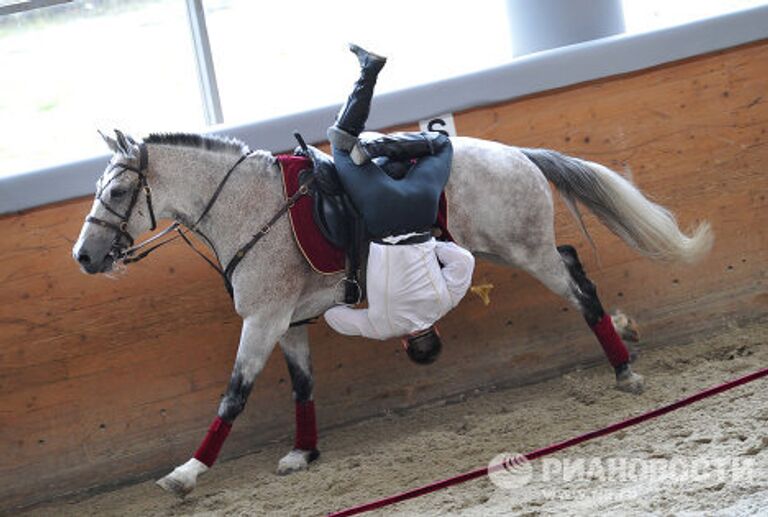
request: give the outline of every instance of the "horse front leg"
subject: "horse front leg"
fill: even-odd
[[[280,339],[279,343],[285,358],[292,384],[293,397],[295,406],[295,436],[293,449],[278,462],[277,474],[283,475],[306,469],[309,463],[318,458],[320,453],[317,448],[317,431],[313,393],[313,381],[307,327],[302,326],[289,329]]]
[[[244,320],[240,342],[233,370],[225,394],[220,403],[217,416],[212,423],[203,441],[192,458],[182,465],[174,469],[171,473],[157,481],[158,486],[181,497],[185,496],[195,488],[199,476],[209,470],[215,462],[236,418],[244,408],[256,377],[262,369],[282,330],[288,327],[288,318],[282,328],[277,323],[282,320],[271,315],[262,317],[251,316]]]

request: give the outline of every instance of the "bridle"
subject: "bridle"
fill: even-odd
[[[119,222],[115,223],[89,215],[86,219],[86,223],[95,224],[115,231],[115,236],[110,249],[110,253],[115,260],[119,260],[125,249],[132,247],[135,241],[133,237],[128,231],[128,223],[137,204],[140,192],[144,192],[151,223],[150,231],[156,230],[157,225],[152,203],[151,190],[148,185],[146,173],[148,159],[146,145],[142,143],[139,145],[139,167],[135,168],[122,163],[113,164],[106,172],[110,172],[115,169],[120,168],[118,172],[97,191],[96,200],[109,212],[117,217]],[[126,172],[136,173],[140,181],[132,192],[129,206],[125,214],[121,214],[101,197],[112,182]],[[122,240],[127,241],[127,246],[122,246]]]
[[[314,176],[310,176],[273,216],[249,241],[238,249],[227,265],[223,267],[212,241],[200,231],[199,226],[214,205],[235,169],[249,156],[250,152],[242,154],[230,168],[224,176],[204,209],[193,224],[185,225],[187,230],[200,235],[216,254],[217,265],[197,248],[187,236],[181,222],[177,220],[159,233],[136,245],[133,237],[127,230],[129,220],[136,205],[141,191],[145,193],[146,202],[151,220],[151,231],[156,229],[157,225],[152,203],[151,190],[147,181],[148,154],[146,144],[139,142],[139,169],[122,164],[114,164],[107,172],[118,167],[122,168],[96,193],[96,199],[111,213],[119,218],[118,224],[91,216],[86,217],[86,223],[95,224],[115,231],[115,237],[112,244],[110,253],[115,261],[127,264],[140,261],[157,249],[177,239],[181,238],[223,278],[227,290],[231,297],[235,294],[231,280],[236,268],[251,248],[264,236],[268,234],[272,227],[300,198],[309,193],[309,186],[314,180]],[[135,173],[139,176],[139,183],[132,193],[129,208],[125,214],[121,214],[101,198],[104,191],[114,179],[127,171]],[[152,243],[175,231],[178,235],[148,247]],[[126,247],[121,244],[122,240],[128,241]],[[291,324],[302,324],[308,320]]]

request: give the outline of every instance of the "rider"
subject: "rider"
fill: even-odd
[[[340,181],[360,213],[371,236],[367,269],[368,309],[356,309],[346,306],[337,306],[325,312],[325,319],[334,330],[346,335],[359,335],[380,340],[401,336],[408,355],[415,361],[425,364],[434,361],[442,347],[434,323],[461,301],[469,286],[474,266],[474,258],[469,252],[453,243],[436,241],[430,232],[437,217],[439,197],[448,179],[452,151],[449,139],[441,134],[409,133],[385,136],[371,140],[358,139],[368,118],[375,82],[387,59],[350,44],[350,49],[358,58],[362,73],[328,133]],[[404,178],[395,179],[382,168],[386,160],[406,163]]]

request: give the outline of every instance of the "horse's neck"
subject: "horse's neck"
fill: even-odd
[[[204,211],[227,172],[233,167],[239,158],[236,154],[170,146],[154,146],[150,151],[150,178],[150,182],[158,207],[158,217],[176,220],[187,226],[193,225]],[[252,225],[244,223],[243,216],[256,224],[266,217],[271,207],[278,205],[282,198],[279,178],[271,168],[273,163],[269,157],[261,153],[255,153],[237,166],[223,187],[219,196],[206,215],[200,222],[197,230],[211,240],[223,261],[241,245],[243,234],[253,230]]]

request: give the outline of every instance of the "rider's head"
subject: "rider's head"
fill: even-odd
[[[410,359],[419,364],[430,364],[436,360],[440,353],[442,348],[441,339],[437,327],[434,325],[426,329],[416,332],[403,337],[402,342],[407,354]]]

